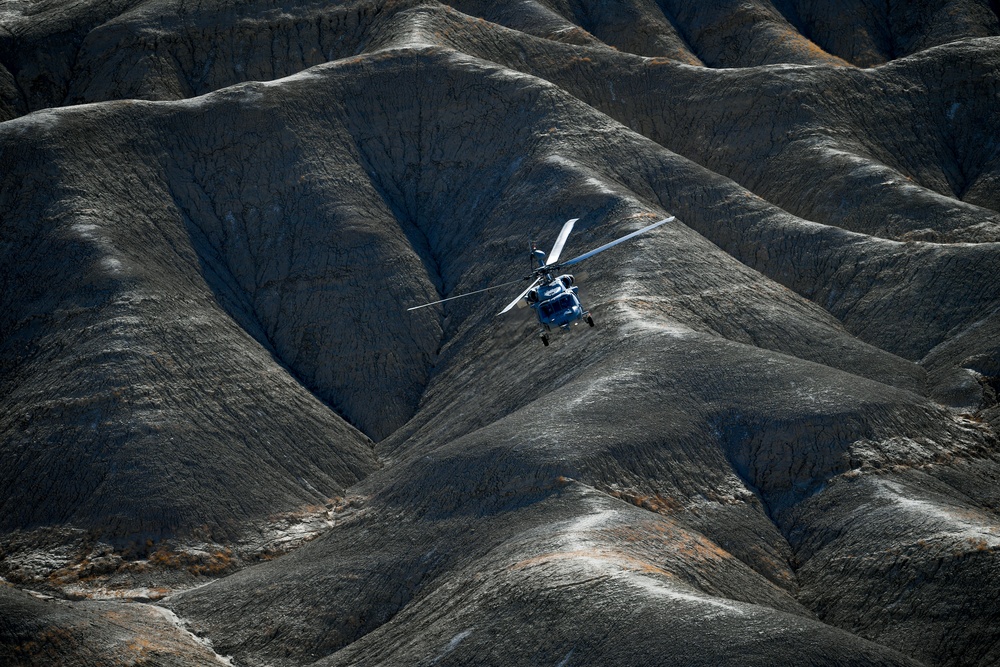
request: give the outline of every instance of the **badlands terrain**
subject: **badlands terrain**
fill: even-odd
[[[640,665],[999,665],[1000,651],[1000,6],[995,1],[693,0],[355,0],[2,0],[0,29],[0,664],[41,666]],[[530,310],[495,314],[522,289],[516,285],[410,312],[408,307],[524,277],[529,240],[549,249],[565,219],[580,218],[563,254],[569,258],[672,214],[676,220],[574,267],[597,327],[576,327],[542,347]]]

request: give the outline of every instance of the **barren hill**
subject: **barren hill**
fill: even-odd
[[[0,664],[37,665],[256,665],[1000,665],[1000,281],[1000,10],[995,3],[616,0],[274,2],[211,0],[8,0],[0,9]],[[565,253],[581,253],[671,214],[677,220],[581,264],[581,295],[597,321],[540,345],[529,313],[496,314],[520,286],[407,312],[407,307],[523,277],[529,239],[550,247],[563,220],[580,217]]]

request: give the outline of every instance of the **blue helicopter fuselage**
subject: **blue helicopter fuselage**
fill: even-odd
[[[535,289],[529,299],[530,306],[534,309],[541,324],[547,328],[558,327],[566,329],[574,322],[586,316],[587,312],[583,308],[577,294],[579,288],[572,286],[573,276],[565,275],[551,280]]]

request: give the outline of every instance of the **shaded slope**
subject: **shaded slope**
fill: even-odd
[[[479,56],[550,79],[624,123],[674,150],[734,179],[769,200],[802,217],[867,233],[939,241],[996,239],[997,144],[988,135],[968,129],[994,126],[996,46],[958,48],[910,63],[903,69],[861,73],[831,70],[762,70],[749,76],[679,69],[625,56],[603,47],[560,46],[547,39],[533,41],[521,32],[502,32],[431,3],[414,9],[414,3],[352,4],[337,7],[299,6],[290,13],[276,13],[266,7],[209,5],[176,16],[169,3],[146,3],[93,31],[81,51],[84,61],[69,101],[95,101],[125,97],[177,98],[197,94],[245,80],[275,78],[330,59],[410,41],[443,42]],[[743,18],[721,7],[682,10],[679,15],[691,24],[707,21],[701,11],[757,29],[769,20],[784,21],[780,13],[765,3]],[[607,27],[602,10],[581,6],[559,11]],[[489,10],[474,3],[459,8],[497,20],[528,16],[521,12]],[[746,55],[753,51],[731,35],[719,34],[713,40]],[[995,209],[989,212],[936,196],[934,192]],[[796,61],[780,54],[743,64]],[[756,131],[763,123],[747,124],[747,118],[769,118],[767,132]],[[963,26],[968,7],[949,12]],[[213,45],[210,52],[198,52],[209,34]],[[655,9],[647,7],[633,10],[644,17]],[[862,192],[864,207],[844,205],[857,200]],[[962,36],[983,34],[970,28]],[[933,192],[913,187],[911,180]]]
[[[607,665],[629,650],[619,642],[604,641],[608,616],[590,609],[642,605],[633,576],[667,576],[669,599],[697,593],[695,604],[710,612],[698,624],[697,636],[732,633],[748,621],[718,612],[732,607],[711,597],[754,602],[767,642],[756,648],[763,662],[781,660],[782,643],[772,631],[799,627],[774,610],[804,616],[806,632],[814,633],[811,616],[790,600],[800,589],[834,592],[857,582],[857,571],[813,565],[802,538],[853,536],[854,550],[863,550],[866,578],[856,590],[892,599],[911,587],[911,575],[880,579],[877,572],[899,565],[892,549],[903,524],[914,543],[908,570],[926,572],[942,557],[932,549],[922,553],[918,541],[936,539],[939,528],[892,513],[872,524],[856,521],[846,504],[809,515],[811,502],[827,499],[823,482],[898,475],[889,471],[984,454],[974,432],[948,426],[948,416],[907,403],[856,406],[858,391],[824,378],[816,383],[823,403],[808,410],[802,406],[801,373],[789,370],[788,391],[766,403],[748,386],[774,358],[757,358],[715,341],[681,338],[670,346],[643,330],[631,331],[630,344],[597,365],[592,354],[583,354],[588,373],[501,419],[446,446],[446,428],[428,428],[424,445],[355,491],[380,490],[339,528],[288,558],[244,571],[216,584],[174,598],[170,605],[247,664],[298,664],[366,637],[333,661],[432,660],[458,635],[483,631],[455,660],[501,661],[487,646],[503,644],[503,636],[527,637],[542,655],[565,654],[585,636],[594,652],[577,656],[580,661]],[[924,658],[941,659],[933,651],[945,639],[964,650],[992,641],[971,624],[989,612],[995,592],[986,578],[974,589],[951,576],[922,583],[922,593],[962,609],[945,620],[912,606],[907,623],[919,633]],[[607,535],[605,542],[560,539],[562,527],[533,527],[538,520],[595,525],[594,491],[567,494],[557,513],[545,499],[565,486],[568,475],[663,513],[670,523],[654,529],[660,539],[648,542],[633,533]],[[642,648],[656,656],[679,656],[689,642],[688,613],[650,618]],[[551,613],[571,613],[574,624],[530,624],[513,611],[499,628],[494,620],[512,597],[519,606],[532,599],[540,619]],[[949,550],[948,568],[975,575],[963,553],[979,553],[986,568],[996,554],[958,536],[940,546]],[[821,651],[832,660],[854,661],[873,648],[834,635]],[[713,377],[736,397],[736,404],[690,395],[694,383]],[[466,400],[448,403],[451,415],[469,414],[487,390],[482,386],[455,388]],[[866,630],[865,634],[910,653],[915,635]],[[497,562],[538,568],[531,577],[506,579],[507,569],[492,577]],[[558,379],[572,349],[535,372]],[[863,599],[835,596],[841,608],[872,613]],[[299,652],[281,659],[285,645],[269,637],[293,637]],[[642,525],[641,510],[631,509],[620,529]],[[984,531],[996,532],[996,514],[981,513]],[[762,392],[783,384],[773,376],[758,378]],[[703,368],[691,364],[689,357],[703,345]],[[729,649],[719,645],[711,657],[726,662]],[[610,570],[593,567],[594,559],[619,563]],[[781,404],[796,415],[776,422]],[[490,395],[492,402],[510,394],[516,385]],[[442,619],[437,600],[453,600]],[[514,369],[493,367],[496,374],[511,378]],[[977,463],[996,474],[995,459]],[[763,415],[737,416],[756,407]],[[561,591],[581,592],[563,601]]]
[[[275,358],[258,324],[247,333],[223,309],[228,307],[247,317],[242,295],[220,294],[233,279],[186,227],[149,149],[160,151],[162,141],[131,143],[133,136],[156,137],[155,118],[128,105],[110,109],[75,110],[5,123],[3,155],[13,168],[5,173],[3,255],[5,289],[2,319],[4,488],[4,527],[7,531],[62,523],[93,530],[109,539],[145,541],[199,529],[227,542],[275,512],[325,502],[377,466],[368,441],[304,389]],[[92,141],[76,142],[83,132]]]
[[[346,652],[367,664],[388,651],[400,651],[405,660],[432,659],[451,639],[470,630],[486,630],[472,645],[477,660],[494,660],[482,642],[502,644],[504,636],[529,636],[541,654],[569,651],[580,636],[590,637],[593,650],[577,659],[605,665],[628,650],[619,642],[602,642],[608,618],[589,609],[642,604],[629,577],[670,574],[667,596],[700,594],[694,604],[712,612],[698,624],[698,634],[729,633],[746,623],[717,611],[733,607],[701,596],[751,601],[762,606],[753,614],[768,628],[760,660],[778,660],[781,643],[771,632],[790,627],[774,609],[811,617],[792,602],[802,570],[792,569],[798,558],[768,520],[758,497],[745,486],[750,480],[767,495],[770,515],[789,495],[790,483],[808,495],[824,477],[824,466],[846,470],[861,463],[850,461],[846,447],[860,432],[830,425],[854,423],[873,438],[914,428],[923,437],[934,417],[917,429],[912,414],[898,422],[872,405],[863,413],[824,415],[820,408],[805,413],[798,399],[799,421],[781,424],[720,423],[716,435],[704,430],[707,415],[688,412],[706,401],[681,402],[691,388],[679,375],[683,372],[704,380],[707,370],[677,363],[697,346],[691,339],[676,342],[676,356],[652,360],[633,349],[640,346],[665,352],[655,336],[633,333],[631,345],[600,364],[588,363],[588,373],[512,414],[446,446],[422,450],[369,480],[366,489],[385,487],[333,532],[290,557],[175,598],[171,605],[248,664],[278,662],[284,645],[269,636],[292,636],[299,650],[287,664],[297,664],[346,644],[392,618],[391,625]],[[595,526],[594,492],[567,494],[557,511],[544,499],[564,487],[567,474],[638,501],[667,514],[669,524],[658,524],[656,540],[627,531],[643,523],[641,510],[621,521],[624,534],[607,535],[605,543],[579,539],[560,545],[563,526],[533,528],[541,520]],[[678,655],[687,639],[688,614],[651,618],[643,647],[657,656]],[[760,403],[760,397],[743,390],[759,367],[733,368],[733,357],[719,355],[719,343],[709,343],[715,353],[703,356],[713,375],[740,379],[744,403],[734,406],[706,404],[726,417]],[[501,632],[493,620],[509,598],[535,601],[541,618],[559,609],[579,620],[574,624],[536,626],[507,619]],[[887,467],[951,452],[965,436],[958,429],[950,436],[940,431],[940,445],[887,449],[864,463]],[[496,561],[538,568],[535,575],[493,590]],[[860,660],[858,642],[844,638],[822,648],[830,660]],[[967,587],[959,598],[973,618],[991,605],[992,592],[971,600]],[[467,413],[482,395],[464,386],[465,402],[451,403],[452,414]],[[545,591],[564,586],[590,599],[586,606],[578,596],[564,602]],[[969,616],[958,615],[943,630],[956,643]],[[458,598],[444,618],[425,610],[438,607],[434,600]],[[448,639],[422,645],[402,640],[426,633]],[[870,587],[889,592],[911,581],[903,577]],[[593,559],[612,561],[625,580],[593,565]],[[558,376],[566,358],[554,360],[539,372]],[[831,446],[842,448],[840,461],[822,461]],[[711,655],[725,662],[728,648],[718,647]],[[836,591],[840,582],[826,580],[822,589]],[[773,378],[761,378],[761,386],[781,385]],[[490,396],[500,401],[511,389]],[[522,537],[509,544],[511,530]],[[788,465],[790,477],[776,474]]]
[[[421,8],[400,13],[396,24],[418,26],[422,37],[546,79],[660,144],[738,182],[800,217],[874,235],[941,241],[988,241],[997,239],[997,203],[990,185],[996,178],[998,146],[992,132],[997,106],[997,40],[987,39],[951,44],[875,70],[775,66],[728,72],[686,67],[658,59],[642,59],[601,49],[558,45],[469,20],[451,12]]]
[[[151,585],[193,580],[154,569],[173,558],[163,544],[262,552],[284,516],[307,513],[326,533],[290,555],[244,569],[166,602],[241,664],[538,663],[659,662],[869,664],[988,664],[995,663],[998,527],[996,424],[998,275],[995,191],[996,37],[947,44],[872,70],[855,70],[808,46],[814,20],[805,3],[741,3],[740,11],[664,3],[528,2],[523,8],[474,3],[354,3],[332,6],[150,1],[101,23],[81,4],[81,55],[50,90],[70,86],[74,101],[211,94],[179,102],[110,102],[37,113],[0,125],[0,156],[4,161],[0,255],[0,435],[5,571],[38,585],[63,583],[67,561],[100,553]],[[543,354],[527,316],[494,317],[510,295],[499,293],[406,313],[401,307],[521,276],[525,239],[548,244],[562,219],[581,217],[567,254],[593,247],[670,212],[678,221],[589,262],[582,293],[599,327],[559,338]],[[4,629],[13,644],[94,618],[101,605],[50,606],[14,591],[5,604],[27,620]],[[980,3],[956,3],[934,30],[902,32],[890,6],[891,48],[992,30]],[[116,654],[100,620],[63,653],[80,662]],[[219,559],[190,565],[194,576],[234,570]],[[171,633],[132,617],[139,638]],[[803,60],[820,66],[717,67]],[[858,28],[870,43],[881,5]]]
[[[871,2],[867,0],[848,0],[841,2],[815,2],[811,0],[783,0],[774,4],[801,30],[829,53],[835,54],[861,67],[872,66],[966,37],[996,36],[1000,27],[996,3],[974,0],[960,0],[944,3],[921,1],[911,2]]]
[[[77,53],[83,40],[90,31],[137,4],[139,0],[116,0],[112,2],[83,2],[67,4],[54,0],[34,3],[6,3],[0,14],[0,120],[5,120],[34,110],[61,105],[71,84]]]
[[[394,14],[419,5],[441,8],[441,3],[417,0],[350,1],[333,4],[306,2],[277,5],[269,0],[241,3],[218,0],[193,4],[177,0],[122,0],[118,2],[34,3],[28,8],[13,3],[0,17],[0,111],[6,119],[33,110],[70,103],[127,98],[174,99],[196,95],[244,81],[278,79],[320,63],[378,49],[394,36],[385,31]],[[447,4],[464,13],[552,42],[612,48],[639,55],[664,57],[683,63],[728,68],[784,63],[870,66],[963,38],[1000,35],[1000,21],[987,0],[956,0],[942,7],[935,3],[873,3],[866,0],[837,3],[761,0],[705,4],[646,0],[526,2],[510,7],[472,0],[456,0]]]
[[[836,591],[847,579],[824,570],[801,581],[810,557],[802,548],[802,532],[823,533],[832,516],[849,520],[847,508],[813,516],[810,505],[835,479],[896,474],[909,468],[956,464],[950,497],[961,498],[968,465],[996,471],[989,436],[919,396],[922,374],[915,365],[858,343],[821,310],[734,261],[682,225],[674,225],[621,257],[595,259],[587,288],[601,331],[566,339],[540,357],[522,322],[491,319],[496,307],[458,300],[427,310],[444,318],[444,345],[417,414],[382,446],[392,465],[353,490],[372,499],[330,534],[289,557],[172,599],[171,605],[225,649],[249,663],[301,664],[348,645],[454,581],[457,572],[488,567],[479,560],[529,523],[519,512],[550,516],[542,500],[569,478],[622,498],[650,498],[649,507],[666,512],[709,543],[722,544],[735,569],[713,575],[695,566],[706,594],[759,601],[765,606],[812,617],[787,599],[803,585]],[[388,112],[395,121],[366,159],[412,175],[414,186],[467,151],[452,124],[492,125],[496,106],[520,110],[507,156],[519,169],[490,201],[451,198],[446,208],[433,196],[415,204],[432,253],[460,291],[480,286],[492,275],[502,275],[506,261],[490,248],[514,247],[522,221],[568,215],[564,198],[573,197],[612,219],[600,225],[584,220],[574,242],[585,247],[622,232],[602,230],[652,212],[650,201],[681,202],[696,183],[704,191],[699,223],[721,234],[732,217],[716,211],[726,201],[752,202],[763,226],[778,231],[796,226],[841,239],[840,252],[906,247],[807,224],[750,196],[738,186],[613,125],[545,83],[440,50],[404,51],[313,71],[349,99],[341,111],[379,127],[378,114]],[[967,611],[938,626],[919,611],[913,622],[930,647],[947,635],[960,647],[983,639],[962,629],[992,603],[996,591],[927,583],[945,599],[963,598]],[[371,636],[375,652],[431,660],[430,648],[393,648],[396,633],[412,633],[421,611],[400,616],[399,629]],[[453,639],[485,619],[476,605],[430,633]],[[831,637],[834,660],[859,659],[870,648]],[[405,112],[372,105],[382,87],[401,92]],[[572,635],[548,630],[543,652],[572,647]],[[656,555],[678,570],[691,563],[684,552],[669,548]],[[893,300],[896,278],[869,289],[870,298]],[[407,150],[413,133],[406,119],[425,128],[426,148]],[[883,562],[881,541],[862,537],[878,568]],[[574,564],[555,570],[571,582],[587,578]],[[575,500],[566,511],[580,518],[592,514],[587,502]],[[613,660],[622,647],[608,643],[592,660]],[[474,239],[487,227],[494,244],[456,243],[457,238]],[[413,80],[447,89],[405,94]],[[935,529],[915,521],[907,527],[921,541]],[[478,165],[487,180],[505,171],[487,160]],[[572,130],[569,118],[604,131],[582,135]],[[301,79],[281,85],[286,100],[308,82]],[[885,596],[899,595],[903,580],[883,582]],[[887,636],[886,643],[907,652],[909,637]],[[452,98],[468,111],[460,117],[446,112]],[[272,636],[295,637],[293,655]],[[955,252],[988,253],[989,245],[955,248]],[[995,304],[995,291],[979,281],[982,297]],[[447,101],[431,110],[419,101],[430,97]],[[952,308],[952,323],[976,315]],[[373,662],[368,644],[358,644],[358,655]],[[395,154],[397,161],[377,162],[371,155]],[[776,639],[760,659],[775,659]],[[677,648],[646,646],[667,656]],[[943,659],[929,647],[920,658]],[[997,519],[987,511],[985,522],[991,531]],[[930,247],[922,266],[935,266]],[[393,198],[408,201],[405,187]],[[812,255],[803,265],[823,265]],[[613,165],[629,164],[627,175]],[[477,536],[460,537],[473,526]]]
[[[592,52],[577,58],[569,47],[545,44],[440,13],[420,20],[425,35],[443,35],[456,47],[545,77],[662,143],[735,178],[785,207],[834,226],[905,239],[988,240],[996,236],[997,214],[991,184],[997,179],[997,145],[988,120],[995,111],[996,43],[983,41],[943,48],[874,72],[762,69],[733,76]],[[986,286],[988,279],[964,281],[969,269],[994,253],[960,248],[896,246],[798,223],[760,228],[745,200],[704,197],[700,175],[683,196],[673,196],[663,203],[733,255],[824,306],[865,339],[911,358],[919,358],[935,345],[934,337],[947,334],[933,323],[937,316],[923,305],[922,268],[933,262],[935,281],[975,289]],[[991,311],[988,302],[959,289],[961,295],[947,292],[952,313],[959,309],[975,319]],[[744,91],[747,110],[729,111],[736,91]],[[789,124],[782,130],[745,122],[748,117]],[[792,89],[802,94],[810,106],[783,103]],[[874,297],[870,286],[888,284],[895,285],[885,299]],[[885,128],[907,127],[922,117],[921,132],[894,133]],[[913,173],[938,191],[918,187],[903,173]],[[755,97],[751,91],[763,88],[775,91],[774,97]],[[629,183],[629,172],[615,165],[616,178]],[[840,88],[818,97],[813,90],[822,86]],[[901,90],[919,91],[907,101],[896,97]],[[828,259],[817,262],[808,257],[821,248]],[[987,208],[966,205],[955,198],[958,194]],[[775,245],[793,254],[774,253]],[[743,89],[746,79],[759,82]],[[911,277],[896,280],[900,270]],[[891,111],[901,104],[906,113]],[[811,109],[804,117],[797,108]]]

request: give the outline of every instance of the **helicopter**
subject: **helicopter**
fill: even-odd
[[[541,327],[539,337],[544,346],[550,345],[549,333],[555,328],[567,331],[571,325],[583,320],[591,327],[595,326],[592,315],[581,303],[573,274],[558,274],[562,268],[576,264],[610,248],[676,219],[670,216],[562,263],[558,261],[564,246],[578,218],[571,219],[564,223],[548,256],[534,244],[530,244],[532,272],[521,279],[453,296],[406,309],[412,311],[454,299],[465,297],[514,284],[523,280],[532,280],[531,284],[497,314],[505,314],[516,306],[528,305],[534,310]]]

